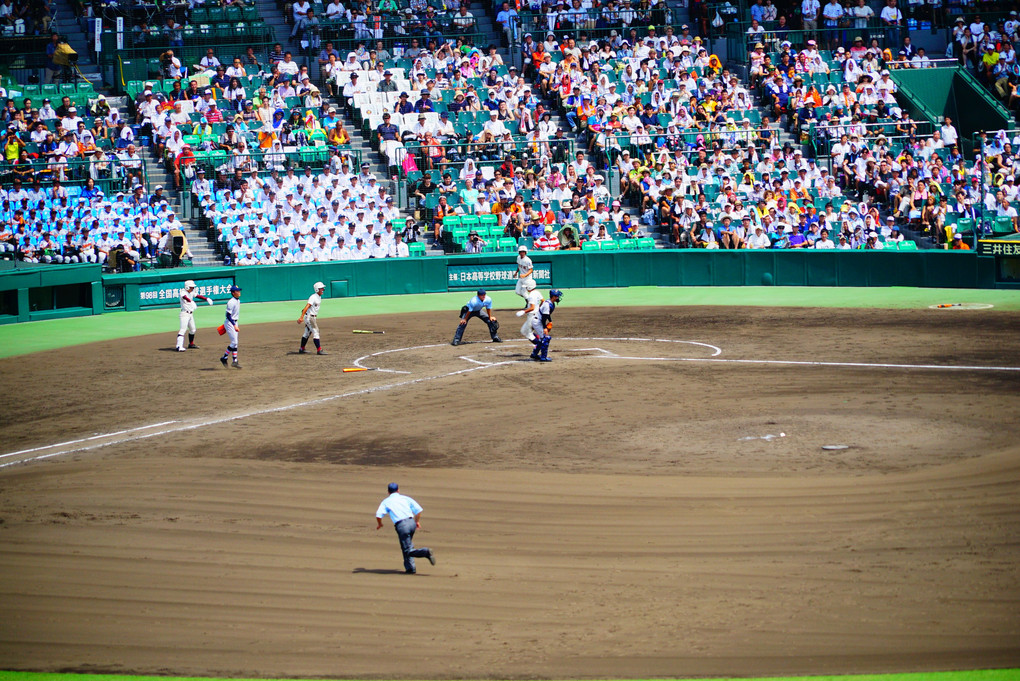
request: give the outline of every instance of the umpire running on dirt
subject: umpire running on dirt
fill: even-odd
[[[498,335],[499,324],[492,312],[492,299],[488,297],[484,289],[479,289],[466,305],[461,308],[460,321],[451,344],[457,347],[461,342],[466,326],[470,319],[477,316],[487,324],[492,342],[498,343],[502,342]]]
[[[383,524],[382,518],[388,514],[394,525],[402,549],[405,574],[416,574],[415,557],[427,558],[433,566],[436,562],[433,552],[430,548],[413,548],[413,536],[416,530],[421,528],[420,518],[423,508],[413,499],[399,493],[397,483],[391,482],[388,486],[389,495],[381,502],[376,514],[377,524],[377,530],[382,528]]]

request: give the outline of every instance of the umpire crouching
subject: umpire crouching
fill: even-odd
[[[393,522],[401,546],[405,571],[408,575],[416,573],[415,557],[427,558],[433,566],[436,562],[433,552],[430,548],[413,548],[413,536],[416,530],[420,528],[420,516],[423,509],[413,498],[399,494],[397,483],[389,483],[388,488],[389,495],[381,502],[376,514],[377,524],[377,530],[383,527],[382,518],[387,514]]]
[[[479,289],[476,294],[466,305],[461,308],[460,321],[451,344],[455,346],[460,345],[468,321],[472,318],[477,316],[487,324],[492,342],[498,343],[502,342],[498,335],[499,324],[492,312],[492,299],[488,297],[484,289]]]

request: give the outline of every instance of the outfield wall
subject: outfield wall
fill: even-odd
[[[479,288],[506,289],[514,287],[514,254],[504,254],[313,263],[301,265],[162,269],[130,274],[101,274],[99,266],[53,266],[0,270],[0,323],[5,323],[178,305],[179,288],[185,279],[194,279],[202,293],[216,300],[226,300],[232,282],[243,288],[245,301],[257,302],[305,299],[313,281],[323,281],[330,298],[471,290]],[[969,252],[936,251],[896,252],[658,250],[643,252],[532,252],[538,285],[567,289],[639,286],[799,286],[996,288],[996,258]]]

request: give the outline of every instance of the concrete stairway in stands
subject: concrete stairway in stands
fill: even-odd
[[[504,35],[501,28],[495,21],[495,14],[486,2],[474,2],[471,8],[472,12],[478,20],[480,27],[484,25],[488,28],[488,35],[491,44],[496,45],[505,63],[509,65],[520,63],[520,58],[515,54],[511,54],[511,51],[519,50],[519,46],[503,46]],[[559,111],[552,99],[541,97],[541,92],[536,89],[532,92],[538,97],[541,104],[552,113],[553,119],[557,126],[565,131],[568,138],[572,138],[571,127],[564,114]],[[631,215],[631,219],[635,224],[639,223],[640,210],[625,203],[622,208]],[[655,238],[658,245],[668,244],[668,236],[654,232],[648,234]],[[643,230],[648,232],[646,225]]]
[[[294,54],[296,59],[300,51],[300,46],[297,42],[291,43],[289,36],[292,26],[287,23],[287,19],[280,5],[274,0],[256,0],[256,6],[262,19],[273,29],[276,41],[282,44],[285,50],[289,50]]]
[[[54,12],[54,18],[51,24],[51,31],[55,31],[66,37],[69,45],[78,53],[78,67],[84,77],[93,84],[96,91],[101,91],[104,83],[98,65],[90,58],[89,43],[89,34],[87,30],[87,20],[76,18],[70,2],[66,0],[55,0],[52,4]]]

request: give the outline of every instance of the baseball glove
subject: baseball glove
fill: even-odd
[[[499,328],[499,324],[498,320],[490,320],[488,324],[491,333],[495,334]]]
[[[464,306],[463,305],[460,311],[460,317],[463,317],[462,318],[467,314],[468,310],[468,306]]]

